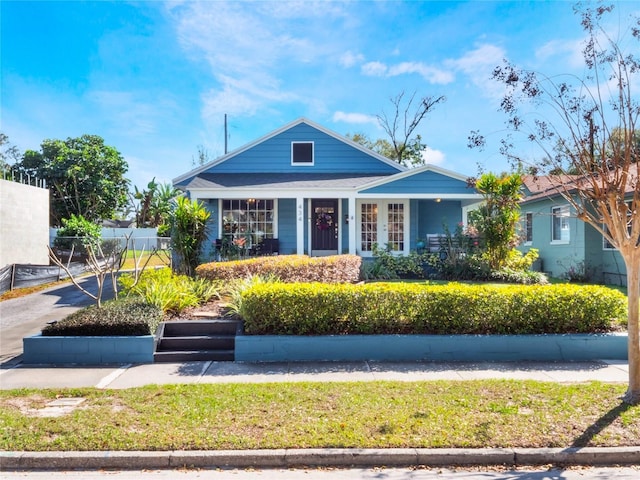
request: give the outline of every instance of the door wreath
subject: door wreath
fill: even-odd
[[[326,230],[332,227],[333,223],[333,219],[332,216],[326,213],[319,213],[316,217],[316,223],[315,221],[316,227],[320,230]]]

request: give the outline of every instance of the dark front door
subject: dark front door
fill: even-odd
[[[338,212],[338,199],[312,199],[312,254],[319,255],[337,254],[338,244],[338,227],[339,223]]]

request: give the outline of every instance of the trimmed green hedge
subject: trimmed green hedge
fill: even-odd
[[[42,331],[42,336],[126,336],[153,335],[163,318],[163,311],[156,306],[142,302],[138,299],[121,299],[107,302],[99,309],[94,306],[90,306],[76,312],[57,322],[47,325]]]
[[[226,281],[258,275],[265,276],[273,275],[283,282],[291,283],[301,282],[345,283],[356,282],[360,280],[361,257],[354,255],[338,255],[323,257],[309,257],[301,255],[281,255],[260,257],[245,260],[207,263],[197,267],[196,272],[197,276],[205,279]]]
[[[531,334],[554,333],[591,333],[611,331],[626,318],[626,297],[618,291],[599,286],[556,285],[504,286],[470,285],[453,283],[446,285],[379,283],[362,285],[290,284],[258,284],[243,292],[241,315],[244,319],[246,334],[310,335],[343,334]]]

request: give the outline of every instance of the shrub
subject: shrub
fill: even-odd
[[[122,336],[153,335],[163,317],[163,312],[157,307],[136,299],[120,299],[107,302],[99,309],[95,306],[90,306],[76,312],[57,322],[47,325],[42,331],[43,336]]]
[[[211,215],[203,203],[197,200],[191,200],[185,197],[178,197],[176,200],[176,207],[173,212],[172,217],[172,246],[177,257],[177,269],[179,273],[183,273],[189,276],[193,276],[201,255],[204,242],[207,235],[207,222]]]
[[[411,251],[408,255],[394,255],[389,248],[381,248],[374,243],[372,252],[374,261],[372,265],[367,265],[363,271],[363,276],[367,279],[373,279],[382,280],[402,278],[424,278],[424,270],[423,266],[427,261],[429,254],[427,253],[419,254],[415,251]]]
[[[279,282],[278,278],[274,276],[253,275],[253,276],[231,280],[225,287],[223,295],[224,302],[223,306],[225,307],[227,316],[233,316],[240,315],[243,310],[243,298],[242,293],[256,285],[261,284]]]
[[[265,284],[255,285],[242,293],[242,316],[245,322],[245,331],[250,334],[288,334],[303,335],[326,334],[522,334],[603,332],[612,330],[615,322],[623,320],[626,310],[626,298],[618,291],[598,286],[551,285],[515,286],[499,286],[452,284],[445,285],[386,283],[359,285],[332,285],[310,283],[306,284]]]
[[[280,281],[289,283],[300,282],[344,283],[357,282],[360,277],[361,257],[354,255],[338,255],[312,258],[298,255],[281,255],[277,256],[267,256],[244,260],[221,262],[213,262],[201,265],[196,270],[197,276],[211,280],[220,280],[227,281],[259,275],[266,277],[270,276],[277,277]]]
[[[190,307],[195,307],[218,295],[221,289],[221,284],[214,283],[205,279],[193,279],[185,275],[174,274],[168,267],[154,270],[146,270],[142,273],[138,282],[134,285],[134,276],[127,274],[120,277],[119,281],[125,295],[142,297],[146,302],[157,306],[164,312],[177,314]]]
[[[85,253],[87,248],[91,248],[96,249],[100,243],[102,228],[97,224],[86,219],[82,216],[72,214],[69,219],[62,219],[63,226],[58,230],[54,242],[54,246],[65,249],[70,249],[75,245],[75,251],[79,253]]]

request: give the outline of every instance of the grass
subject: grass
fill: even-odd
[[[170,266],[170,253],[165,251],[160,251],[156,254],[152,254],[148,252],[135,251],[128,250],[122,269],[123,270],[133,270],[135,267],[135,263],[134,252],[137,257],[139,268],[145,265],[148,258],[150,260],[146,267],[155,267]]]
[[[626,406],[619,400],[626,386],[593,382],[569,385],[529,381],[473,381],[233,384],[164,385],[123,390],[59,389],[0,391],[0,451],[133,450],[295,448],[352,447],[356,448],[535,447],[627,446],[640,444],[640,406]],[[33,411],[59,396],[87,398],[72,414],[57,418],[38,418]]]

